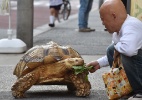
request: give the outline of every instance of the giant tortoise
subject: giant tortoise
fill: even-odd
[[[89,80],[86,80],[86,76],[88,75],[88,71],[85,71],[81,73],[76,75],[72,66],[84,65],[84,61],[82,57],[81,57],[79,53],[69,46],[62,46],[52,41],[44,45],[40,46],[36,46],[27,51],[24,55],[20,60],[16,66],[14,71],[13,74],[17,76],[17,80],[14,84],[11,89],[12,91],[12,95],[16,98],[20,98],[24,97],[24,93],[29,89],[30,89],[32,85],[67,85],[68,90],[77,92],[76,93],[76,96],[87,96],[90,94],[90,90],[91,86]]]

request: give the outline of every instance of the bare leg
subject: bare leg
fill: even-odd
[[[58,21],[59,23],[60,21],[59,14],[59,10],[56,10],[55,12],[55,16]]]
[[[54,24],[56,16],[56,10],[54,8],[50,8],[50,19],[49,17],[50,21],[49,27],[50,25],[50,27],[54,27]]]

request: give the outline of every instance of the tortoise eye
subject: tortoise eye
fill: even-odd
[[[77,62],[78,60],[79,59],[74,60]]]

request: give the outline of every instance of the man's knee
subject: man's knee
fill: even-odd
[[[107,56],[110,67],[112,67],[113,60],[114,48],[114,44],[110,44],[112,45],[108,46],[107,51]]]
[[[108,46],[107,51],[107,55],[112,56],[113,56],[114,52],[114,45],[112,44]]]

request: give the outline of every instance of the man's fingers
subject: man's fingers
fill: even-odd
[[[95,69],[97,70],[101,68],[100,67],[99,64],[98,64]]]
[[[92,69],[88,71],[91,73],[95,72],[95,69]]]
[[[93,66],[89,71],[92,73],[101,68],[100,67],[99,65],[95,65],[97,66]]]

